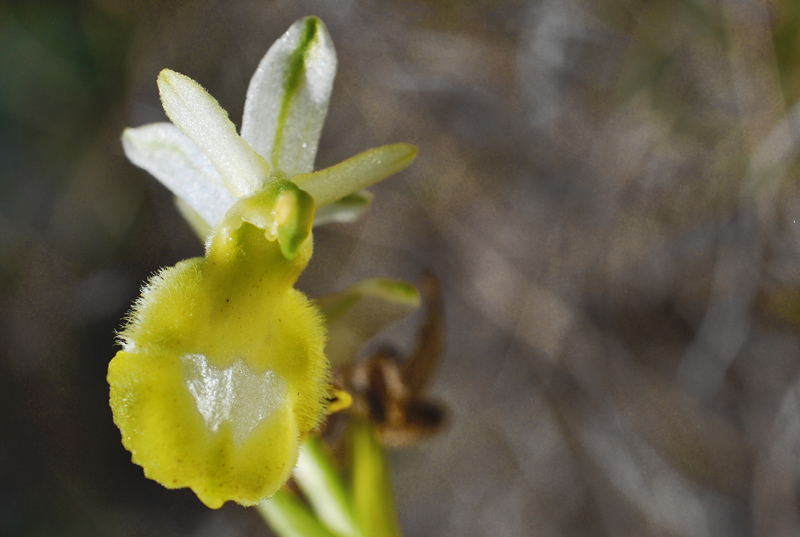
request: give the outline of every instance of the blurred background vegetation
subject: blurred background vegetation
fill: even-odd
[[[154,81],[165,66],[200,80],[238,123],[249,78],[267,47],[299,17],[315,13],[327,23],[339,55],[339,73],[318,157],[321,168],[375,145],[400,141],[418,144],[421,156],[407,172],[376,187],[375,203],[360,223],[320,229],[314,258],[299,285],[312,296],[340,290],[366,276],[400,277],[416,283],[426,268],[442,278],[448,324],[447,350],[430,394],[449,409],[447,428],[420,446],[391,453],[401,521],[407,535],[582,535],[779,536],[799,533],[800,409],[800,202],[798,156],[800,148],[800,4],[792,0],[229,0],[5,0],[0,9],[0,535],[109,535],[267,535],[256,513],[231,504],[210,512],[188,491],[168,491],[145,479],[121,445],[107,402],[106,366],[115,351],[114,334],[143,281],[159,267],[202,253],[202,247],[178,215],[167,191],[124,159],[118,138],[123,127],[164,120]],[[383,339],[409,350],[419,315],[391,330]]]

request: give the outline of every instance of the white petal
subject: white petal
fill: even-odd
[[[194,141],[206,155],[220,174],[229,190],[236,196],[248,195],[261,186],[268,177],[270,170],[269,166],[236,132],[235,127],[219,104],[197,83],[184,75],[165,69],[158,76],[158,86],[163,106],[169,118],[180,130]]]
[[[314,199],[317,207],[331,203],[380,181],[389,176],[398,172],[410,164],[416,156],[417,150],[415,146],[409,144],[397,143],[367,150],[336,165],[313,173],[297,176],[292,179],[298,186],[309,193]]]
[[[220,175],[197,145],[170,123],[157,123],[137,128],[128,128],[123,132],[122,143],[126,156],[136,165],[146,170],[190,206],[212,227],[218,223],[227,210],[235,201],[234,197],[223,184]]]
[[[242,137],[276,169],[284,173],[288,179],[295,175],[312,172],[320,134],[327,111],[337,64],[336,56],[330,36],[321,21],[315,17],[307,17],[294,23],[289,29],[269,50],[260,63],[251,81],[247,92],[242,127]]]

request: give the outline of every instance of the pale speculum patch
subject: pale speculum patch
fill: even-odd
[[[226,421],[231,427],[234,441],[238,444],[243,443],[257,426],[285,404],[287,392],[286,381],[272,370],[257,374],[241,359],[234,362],[229,368],[219,368],[209,363],[208,359],[203,354],[188,354],[181,357],[183,374],[186,386],[206,424],[212,432],[217,432]]]

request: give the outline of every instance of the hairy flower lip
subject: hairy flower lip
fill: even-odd
[[[148,284],[130,316],[131,321],[121,334],[125,346],[110,363],[108,376],[114,418],[134,461],[143,467],[147,476],[170,488],[191,487],[209,507],[218,507],[228,499],[249,506],[271,495],[282,485],[294,466],[301,437],[314,427],[324,411],[328,385],[328,363],[324,356],[325,332],[320,314],[310,301],[291,286],[310,256],[310,242],[294,260],[285,259],[276,241],[267,241],[262,230],[249,224],[240,226],[229,241],[214,243],[208,257],[189,260],[161,272]]]

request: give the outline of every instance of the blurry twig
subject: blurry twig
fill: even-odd
[[[723,7],[729,23],[731,71],[744,133],[743,144],[750,154],[748,165],[740,186],[738,211],[721,236],[714,275],[712,295],[704,318],[693,341],[687,348],[678,372],[678,382],[688,392],[701,399],[708,399],[716,393],[728,368],[746,339],[750,328],[750,310],[758,287],[765,245],[765,236],[774,226],[776,201],[789,169],[800,152],[800,109],[797,105],[782,119],[782,99],[767,19],[766,6],[758,2],[751,4],[747,12],[731,2],[723,2]]]
[[[800,524],[797,512],[798,499],[797,483],[800,464],[800,402],[797,397],[800,392],[800,382],[796,382],[784,395],[782,403],[771,429],[768,443],[764,447],[756,465],[753,481],[753,499],[754,535],[776,537],[795,535]]]

